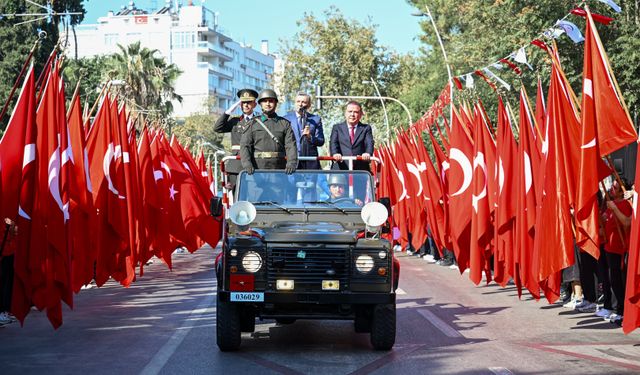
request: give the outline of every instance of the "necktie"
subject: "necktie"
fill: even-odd
[[[352,144],[354,143],[355,135],[355,126],[350,126],[349,129],[350,139]]]

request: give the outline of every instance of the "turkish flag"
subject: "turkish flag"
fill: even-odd
[[[428,183],[426,176],[427,162],[428,157],[426,153],[422,139],[417,139],[413,132],[416,130],[410,130],[411,134],[406,133],[406,152],[404,153],[406,170],[409,175],[413,176],[409,183],[411,196],[415,201],[409,206],[411,221],[411,232],[412,236],[411,241],[414,248],[419,249],[425,242],[427,238],[427,222],[426,201],[427,197],[425,188]]]
[[[449,164],[447,156],[440,147],[433,134],[429,131],[429,135],[435,155],[435,163],[438,167],[436,171],[437,182],[440,186],[441,196],[439,204],[442,212],[442,225],[440,228],[440,240],[444,248],[451,250],[453,250],[453,245],[449,230],[449,207],[447,178],[446,177]],[[445,148],[448,154],[449,148]]]
[[[571,88],[562,73],[557,54],[554,50],[551,55],[553,61],[548,99],[547,139],[548,145],[548,154],[543,168],[544,178],[543,186],[544,192],[537,215],[534,251],[537,262],[534,267],[538,280],[542,282],[565,268],[574,264],[574,236],[571,229],[573,224],[570,209],[574,202],[575,188],[577,181],[576,170],[572,167],[579,164],[579,121],[572,98]],[[545,296],[551,304],[559,297],[559,290],[546,290]]]
[[[507,101],[507,108],[499,97],[498,110],[497,153],[497,180],[495,220],[495,231],[494,278],[500,285],[505,286],[511,276],[515,279],[514,239],[515,233],[514,229],[516,214],[516,199],[515,191],[516,177],[515,172],[517,148],[512,130],[511,109]]]
[[[449,226],[453,241],[455,255],[461,272],[469,267],[470,220],[472,215],[472,197],[473,191],[471,187],[473,172],[472,163],[474,146],[464,129],[456,109],[452,106],[453,118],[451,129],[450,147],[448,158],[450,164],[448,174],[449,216]]]
[[[97,262],[96,267],[96,283],[101,287],[112,275],[118,282],[132,276],[125,271],[128,242],[126,215],[126,205],[123,198],[118,189],[123,189],[123,183],[116,172],[115,159],[122,157],[122,148],[116,148],[114,135],[117,124],[117,104],[111,102],[108,93],[103,99],[87,136],[87,149],[89,160],[89,166],[94,205],[96,212],[93,226],[96,231]]]
[[[535,119],[530,108],[526,91],[523,85],[520,91],[520,103],[519,128],[520,142],[518,146],[516,161],[516,175],[515,189],[516,209],[515,232],[515,248],[516,252],[514,256],[515,268],[514,279],[518,288],[518,293],[521,297],[521,286],[525,287],[535,299],[540,299],[540,288],[538,283],[537,274],[533,274],[533,263],[537,260],[533,258],[533,251],[535,232],[537,197],[536,188],[542,184],[536,184],[536,180],[542,180],[543,176],[540,174],[542,159],[540,151],[536,144],[535,129]]]
[[[175,137],[172,137],[171,145],[175,155],[179,158],[182,158],[183,164],[189,173],[193,182],[188,191],[182,196],[180,200],[185,221],[185,228],[192,233],[196,233],[200,239],[208,243],[211,247],[215,248],[221,237],[221,222],[210,216],[208,204],[213,196],[209,188],[206,180],[199,171],[200,171],[190,153],[181,146]]]
[[[174,249],[180,246],[184,246],[191,252],[197,250],[201,240],[195,232],[190,232],[186,229],[187,223],[183,214],[181,200],[190,198],[195,184],[189,173],[178,159],[173,153],[169,144],[165,136],[158,137],[158,144],[160,151],[160,155],[161,165],[165,174],[168,189],[160,192],[164,197],[169,214],[170,226],[170,232]]]
[[[32,65],[25,76],[22,88],[0,145],[0,155],[2,186],[2,216],[15,219],[20,230],[17,240],[17,249],[14,255],[14,279],[13,283],[11,312],[23,323],[31,307],[31,298],[33,291],[30,275],[30,240],[31,216],[33,209],[33,192],[35,188],[35,170],[36,114],[35,79]]]
[[[71,148],[71,176],[69,190],[70,197],[69,222],[69,232],[72,257],[72,290],[77,293],[83,285],[87,284],[94,278],[94,265],[97,255],[90,231],[85,230],[90,226],[90,219],[93,212],[93,202],[91,194],[92,189],[89,174],[85,135],[82,117],[82,112],[79,95],[75,95],[72,99],[68,117],[68,131]]]
[[[636,160],[635,183],[635,188],[633,196],[633,215],[630,232],[628,263],[625,294],[624,309],[624,317],[622,325],[623,331],[626,335],[640,326],[640,219],[638,213],[638,200],[639,198],[637,189],[640,185],[640,157]]]
[[[473,149],[472,186],[471,204],[473,209],[471,219],[470,260],[471,273],[468,278],[477,285],[481,280],[483,271],[486,271],[488,283],[491,279],[491,271],[486,267],[491,257],[491,242],[494,236],[494,232],[492,220],[492,213],[495,208],[495,186],[496,146],[489,129],[489,125],[479,104],[476,104],[477,113],[474,117],[475,121]]]
[[[394,190],[402,195],[397,198],[397,202],[394,208],[394,220],[400,231],[400,236],[399,241],[404,248],[409,244],[409,237],[412,227],[412,216],[414,212],[411,206],[417,204],[415,198],[415,190],[412,180],[413,178],[407,169],[407,162],[404,151],[409,147],[406,143],[406,137],[403,133],[398,136],[396,143],[396,151],[394,154],[394,169],[397,176],[394,176],[395,182]],[[397,186],[399,181],[401,187]],[[397,152],[402,149],[404,152]]]
[[[608,63],[608,59],[601,42],[590,11],[586,8],[586,24],[584,58],[582,108],[582,129],[579,176],[580,180],[578,185],[576,201],[577,242],[581,248],[590,253],[597,259],[599,252],[598,248],[600,241],[598,219],[598,208],[597,203],[598,183],[601,179],[598,173],[598,166],[599,158],[607,155],[635,141],[638,137],[626,108],[622,97],[617,88],[615,77]]]
[[[22,173],[23,165],[23,159],[25,152],[25,136],[30,124],[35,124],[35,112],[36,104],[35,91],[35,80],[33,66],[30,66],[25,76],[21,90],[10,118],[5,131],[0,142],[0,175],[2,191],[2,201],[1,210],[2,218],[15,218],[18,213],[18,203],[20,195]]]

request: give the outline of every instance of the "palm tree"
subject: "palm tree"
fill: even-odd
[[[133,100],[138,108],[151,111],[149,117],[168,117],[173,110],[172,100],[182,101],[182,97],[176,94],[174,84],[181,72],[175,64],[168,64],[164,58],[156,55],[160,51],[140,46],[140,42],[135,42],[125,47],[118,45],[120,52],[113,55],[111,65],[113,76],[121,77],[126,82],[125,86],[120,88],[125,95]]]

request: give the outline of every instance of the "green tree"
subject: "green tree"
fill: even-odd
[[[454,75],[461,75],[482,68],[510,54],[539,36],[573,8],[573,4],[551,0],[524,1],[518,0],[407,0],[421,12],[428,5],[442,37]],[[624,95],[633,113],[639,104],[637,93],[640,88],[638,41],[638,22],[640,11],[637,1],[624,0],[618,2],[624,10],[622,14],[615,14],[607,5],[593,1],[589,2],[592,11],[614,17],[615,21],[609,26],[597,25],[605,47],[610,57]],[[539,73],[547,85],[549,77],[549,62],[545,52],[535,47],[528,47],[529,60],[535,71],[523,67],[524,74],[520,78],[506,68],[497,74],[518,88],[520,80],[524,83],[531,95],[534,91],[535,82]],[[567,36],[561,36],[557,41],[562,63],[568,78],[577,93],[581,92],[583,55],[583,46],[574,44]],[[446,85],[447,77],[442,55],[432,25],[425,17],[420,23],[425,33],[421,38],[426,47],[422,50],[428,65],[441,73],[433,78],[439,81],[435,88]],[[476,76],[476,89],[462,94],[462,97],[481,97],[486,103],[490,114],[494,113],[496,94]],[[572,15],[568,20],[576,24],[584,31],[584,19]],[[513,91],[507,98],[515,102],[517,94]]]
[[[109,62],[112,57],[106,56],[97,56],[95,57],[89,57],[78,59],[69,58],[65,60],[64,68],[63,72],[67,83],[65,87],[66,93],[66,98],[70,99],[75,89],[76,82],[80,81],[80,87],[79,94],[83,103],[87,103],[90,107],[96,101],[100,92],[100,88],[109,80]]]
[[[213,129],[212,125],[216,118],[217,114],[212,113],[210,109],[216,106],[217,99],[214,96],[204,102],[201,111],[186,117],[179,123],[173,127],[172,131],[182,143],[192,142],[191,152],[197,152],[199,147],[204,143],[208,143],[212,146],[223,150],[230,149],[230,142],[225,139],[224,134],[216,133]],[[211,149],[205,147],[205,154],[211,152]]]
[[[118,45],[120,52],[113,55],[108,62],[110,76],[124,81],[126,84],[116,87],[120,93],[133,100],[135,106],[134,110],[148,110],[150,119],[166,118],[173,112],[172,100],[182,101],[182,97],[176,94],[174,84],[181,72],[175,64],[168,64],[164,58],[157,55],[159,50],[142,47],[139,41],[125,47]]]
[[[372,95],[373,91],[371,84],[362,82],[374,78],[378,84],[382,95],[386,95],[388,88],[398,77],[399,56],[387,48],[380,45],[375,35],[376,26],[371,24],[364,25],[356,21],[346,19],[335,6],[324,11],[324,19],[319,19],[311,13],[306,13],[298,23],[301,29],[291,40],[281,41],[281,55],[286,64],[281,90],[291,99],[300,90],[311,92],[316,85],[322,85],[324,95],[340,95],[353,96]],[[363,102],[367,121],[375,127],[374,136],[379,140],[385,138],[386,131],[380,108],[380,102],[376,100]],[[343,119],[344,101],[324,101],[322,110],[318,111],[322,116],[326,127]]]
[[[15,26],[18,23],[31,19],[35,19],[38,17],[18,17],[8,16],[0,19],[0,105],[4,105],[33,44],[37,40],[39,31],[45,31],[47,35],[40,43],[34,54],[34,60],[36,75],[40,72],[50,53],[58,41],[60,24],[67,21],[58,16],[53,16],[50,20],[46,19]],[[82,21],[85,11],[81,0],[55,0],[52,8],[57,12],[78,12],[82,14],[70,17],[69,22],[70,27]],[[23,0],[0,0],[0,13],[5,14],[28,13],[43,13],[43,9],[27,3]],[[0,127],[4,128],[12,111],[8,111],[4,118],[0,119]],[[12,108],[17,97],[17,93],[8,107]]]

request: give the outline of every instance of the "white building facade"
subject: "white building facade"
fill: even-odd
[[[251,88],[257,91],[271,87],[274,68],[274,57],[268,53],[268,42],[264,40],[259,51],[234,41],[229,37],[223,34],[218,26],[217,14],[201,5],[173,6],[171,1],[167,1],[166,6],[150,13],[136,8],[132,0],[129,6],[116,13],[110,12],[107,16],[99,18],[97,24],[78,26],[76,31],[78,58],[111,54],[119,52],[118,44],[125,46],[138,41],[145,47],[158,50],[160,55],[170,63],[174,64],[183,72],[176,82],[176,93],[184,98],[182,103],[174,103],[174,116],[180,118],[196,113],[216,112],[221,113],[235,101],[237,91],[243,88]],[[69,56],[73,57],[76,50],[73,37],[69,37]],[[216,99],[213,107],[212,97]]]

